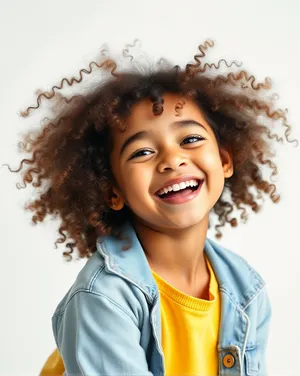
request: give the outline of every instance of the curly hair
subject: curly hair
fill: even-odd
[[[48,101],[53,116],[44,118],[45,124],[38,130],[30,130],[24,134],[19,145],[21,150],[30,154],[30,158],[22,159],[18,169],[10,172],[19,172],[24,166],[28,165],[23,175],[23,184],[31,183],[39,196],[25,205],[25,209],[33,211],[32,223],[42,222],[48,214],[60,218],[59,237],[54,244],[68,242],[63,253],[67,260],[71,260],[73,251],[76,246],[80,258],[89,257],[96,251],[96,240],[98,236],[107,235],[119,236],[118,228],[128,219],[130,212],[126,206],[120,211],[114,211],[108,206],[106,198],[110,193],[114,178],[111,171],[109,159],[112,142],[110,128],[116,126],[124,130],[126,117],[130,115],[132,106],[143,98],[151,98],[153,115],[158,116],[163,112],[163,93],[176,93],[181,98],[176,107],[178,117],[185,103],[184,98],[192,98],[203,112],[215,135],[219,147],[226,147],[231,151],[234,164],[234,175],[226,180],[222,194],[213,208],[219,222],[215,227],[217,239],[223,237],[220,228],[229,222],[235,228],[238,224],[237,217],[229,217],[235,208],[241,211],[240,218],[245,224],[248,218],[247,205],[256,213],[261,208],[256,199],[262,198],[262,192],[269,195],[273,202],[277,203],[281,197],[276,192],[276,185],[263,178],[261,167],[269,167],[272,171],[271,178],[277,174],[277,167],[274,162],[273,141],[283,142],[283,138],[270,131],[276,120],[281,120],[285,130],[285,137],[288,142],[299,142],[288,140],[291,128],[286,119],[286,110],[275,108],[275,95],[262,97],[262,92],[271,89],[271,80],[267,77],[263,83],[257,83],[255,77],[244,70],[231,71],[224,74],[216,74],[222,62],[229,68],[233,65],[242,66],[235,62],[228,64],[223,58],[216,64],[202,63],[206,50],[214,45],[214,41],[208,40],[199,47],[193,63],[188,63],[183,71],[178,65],[173,66],[163,58],[146,69],[129,54],[129,44],[123,51],[124,62],[130,60],[130,68],[119,72],[117,64],[108,54],[106,48],[101,50],[101,56],[98,62],[92,61],[87,69],[79,70],[79,78],[63,78],[58,86],[53,86],[50,91],[38,91],[37,104],[26,109],[21,115],[25,117],[41,107],[42,98]],[[68,88],[83,81],[83,73],[90,75],[94,69],[109,77],[102,77],[99,83],[90,85],[86,91],[70,97],[62,94],[64,83]],[[37,181],[32,181],[35,173]]]

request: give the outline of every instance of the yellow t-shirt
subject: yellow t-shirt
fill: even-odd
[[[204,300],[189,296],[178,290],[169,284],[152,271],[154,277],[158,285],[161,299],[162,342],[166,371],[166,376],[217,376],[218,372],[218,366],[217,345],[219,328],[220,306],[220,300],[217,280],[210,264],[206,258],[210,273],[209,300]],[[58,376],[63,375],[64,369],[63,362],[57,349],[49,356],[39,376]]]
[[[218,285],[214,272],[208,260],[206,259],[210,273],[209,300],[199,299],[188,295],[175,288],[164,280],[153,271],[151,271],[158,285],[160,294],[161,302],[162,338],[162,344],[165,362],[166,376],[218,376],[218,355],[217,348],[220,318],[220,299]]]

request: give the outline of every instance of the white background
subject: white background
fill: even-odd
[[[17,0],[6,2],[2,0],[0,15],[1,68],[0,99],[0,164],[9,163],[13,169],[18,168],[21,155],[17,154],[18,133],[35,124],[18,116],[18,112],[35,103],[34,91],[39,88],[48,89],[65,77],[78,76],[78,70],[88,66],[88,62],[96,57],[101,44],[108,43],[114,50],[121,50],[125,44],[139,38],[145,51],[158,57],[162,56],[180,64],[192,61],[198,45],[208,38],[215,40],[215,48],[208,50],[208,61],[216,62],[222,57],[243,62],[243,67],[256,75],[261,82],[267,75],[273,79],[274,91],[280,94],[279,107],[289,109],[288,119],[293,128],[292,138],[300,139],[299,90],[300,84],[299,71],[300,5],[296,0],[208,1],[108,1],[58,1]],[[37,375],[46,359],[55,346],[51,328],[51,315],[83,265],[82,261],[66,265],[61,256],[64,247],[55,250],[54,242],[57,238],[58,222],[50,221],[37,227],[30,224],[30,212],[25,213],[22,206],[30,198],[31,188],[19,191],[15,185],[21,181],[19,175],[11,173],[3,166],[0,170],[0,217],[1,251],[0,274],[1,297],[0,320],[1,330],[0,353],[0,375]],[[286,143],[277,147],[279,178],[276,183],[281,197],[280,204],[273,204],[267,197],[261,214],[251,214],[247,224],[225,230],[222,244],[245,257],[262,275],[267,282],[273,307],[273,316],[268,351],[268,363],[271,376],[300,376],[299,355],[300,322],[299,317],[300,260],[299,225],[300,148]]]

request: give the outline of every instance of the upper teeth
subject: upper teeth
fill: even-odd
[[[172,185],[164,188],[158,191],[158,195],[161,195],[169,192],[170,191],[178,191],[184,189],[189,186],[193,187],[198,185],[198,184],[197,180],[189,180],[191,181],[181,182],[182,183]]]

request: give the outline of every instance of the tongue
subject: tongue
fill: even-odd
[[[189,194],[194,191],[190,188],[186,188],[183,190],[175,191],[171,191],[167,193],[167,194],[162,197],[162,199],[170,197],[179,196],[184,196]]]

